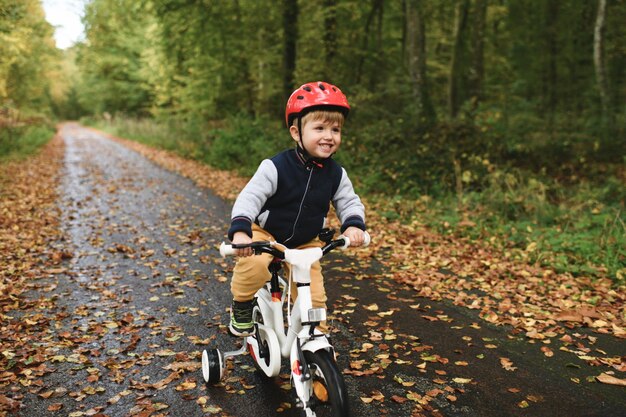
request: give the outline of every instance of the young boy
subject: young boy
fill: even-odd
[[[306,83],[292,93],[286,105],[286,122],[291,136],[296,143],[295,149],[290,149],[262,162],[254,175],[238,196],[233,207],[231,225],[227,235],[233,244],[244,244],[264,240],[274,240],[290,248],[301,248],[322,246],[316,237],[324,227],[331,201],[342,224],[341,232],[350,239],[351,246],[362,246],[364,239],[365,221],[364,208],[344,169],[331,158],[341,145],[341,129],[350,109],[346,96],[335,86],[325,82]],[[230,332],[236,336],[248,336],[253,329],[252,314],[254,293],[269,280],[268,266],[273,258],[268,254],[253,256],[250,247],[236,251],[240,257],[234,269],[231,287],[233,302],[231,310]],[[313,265],[311,272],[311,293],[314,307],[326,307],[326,296],[320,266],[318,262]]]

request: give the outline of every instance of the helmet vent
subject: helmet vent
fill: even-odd
[[[335,92],[337,92],[337,89],[334,87],[332,87],[332,90]]]
[[[321,83],[317,86],[319,86],[320,90],[324,91],[325,89],[324,85]]]
[[[300,95],[296,97],[297,99],[301,100],[305,99],[303,98],[305,97]]]
[[[304,86],[303,89],[308,92],[311,92],[312,91],[311,87],[307,86]]]

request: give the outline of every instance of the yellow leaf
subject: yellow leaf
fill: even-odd
[[[537,247],[537,243],[536,242],[532,242],[526,247],[525,251],[527,252],[531,252],[535,251]]]
[[[470,378],[453,378],[453,381],[457,383],[462,384],[470,383],[473,380]]]
[[[196,384],[197,385],[195,380],[185,380],[185,381],[178,385],[176,388],[177,391],[181,391],[190,390],[196,388]]]
[[[172,356],[176,354],[177,353],[169,349],[163,349],[165,350],[160,350],[155,353],[158,356]]]
[[[203,407],[202,410],[203,412],[211,414],[217,414],[221,412],[223,410],[219,407],[214,405],[208,405],[210,406]]]

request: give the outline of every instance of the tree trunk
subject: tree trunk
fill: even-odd
[[[323,78],[331,82],[335,82],[331,79],[335,75],[334,64],[334,59],[336,55],[337,47],[337,41],[336,30],[337,26],[336,11],[336,0],[324,0],[324,32],[323,36],[325,55]]]
[[[378,20],[379,25],[378,29],[376,49],[377,53],[373,55],[378,55],[378,52],[381,45],[382,18],[383,8],[383,0],[372,0],[372,7],[365,24],[363,35],[363,42],[361,50],[362,51],[356,69],[355,83],[360,85],[363,72],[363,68],[367,54],[369,56],[368,50],[369,46],[370,28],[375,16],[378,14],[379,22]]]
[[[251,76],[248,57],[246,55],[236,56],[235,63],[236,67],[243,82],[236,90],[239,100],[238,104],[240,108],[245,108],[249,115],[253,115],[255,112],[255,104],[254,83]],[[238,35],[234,43],[239,44],[244,38],[242,29],[244,28],[242,20],[241,11],[239,0],[235,0],[233,3],[235,12],[235,20],[237,25]]]
[[[283,83],[283,91],[286,101],[294,89],[294,76],[296,65],[296,44],[298,36],[298,29],[297,25],[298,13],[298,0],[283,0],[283,19],[284,41],[284,60]]]
[[[605,27],[606,5],[606,0],[599,0],[594,32],[594,46],[593,53],[596,78],[601,101],[602,119],[603,124],[606,126],[609,116],[610,110],[608,88],[608,83],[604,61],[604,35]]]
[[[488,0],[476,0],[475,6],[476,8],[474,19],[473,42],[473,52],[472,65],[469,79],[470,85],[470,93],[474,108],[476,108],[482,98],[482,85],[484,77],[484,44],[486,21],[486,16]]]
[[[453,48],[449,74],[448,93],[448,103],[449,117],[456,118],[459,109],[463,101],[461,94],[462,63],[464,39],[466,35],[466,24],[469,6],[469,0],[461,0],[456,4],[455,17],[455,21],[453,37]]]
[[[549,0],[547,6],[547,19],[546,24],[547,28],[548,56],[548,60],[545,75],[545,89],[547,96],[547,106],[548,121],[551,132],[554,127],[554,123],[558,102],[557,88],[558,80],[557,67],[558,51],[558,30],[557,26],[559,10],[559,0]]]
[[[418,122],[431,123],[435,121],[436,115],[431,102],[427,86],[426,53],[426,46],[425,25],[421,15],[420,4],[420,0],[408,0],[406,3],[406,52],[409,72],[414,99],[416,100]]]

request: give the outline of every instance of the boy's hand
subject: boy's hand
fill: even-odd
[[[251,238],[244,232],[235,232],[233,236],[232,244],[248,244],[253,242],[252,238]],[[236,255],[242,257],[247,257],[253,254],[252,248],[244,248],[242,249],[236,249]]]
[[[364,244],[365,236],[364,231],[356,227],[351,226],[346,229],[343,233],[343,235],[349,238],[351,247],[359,247]]]

